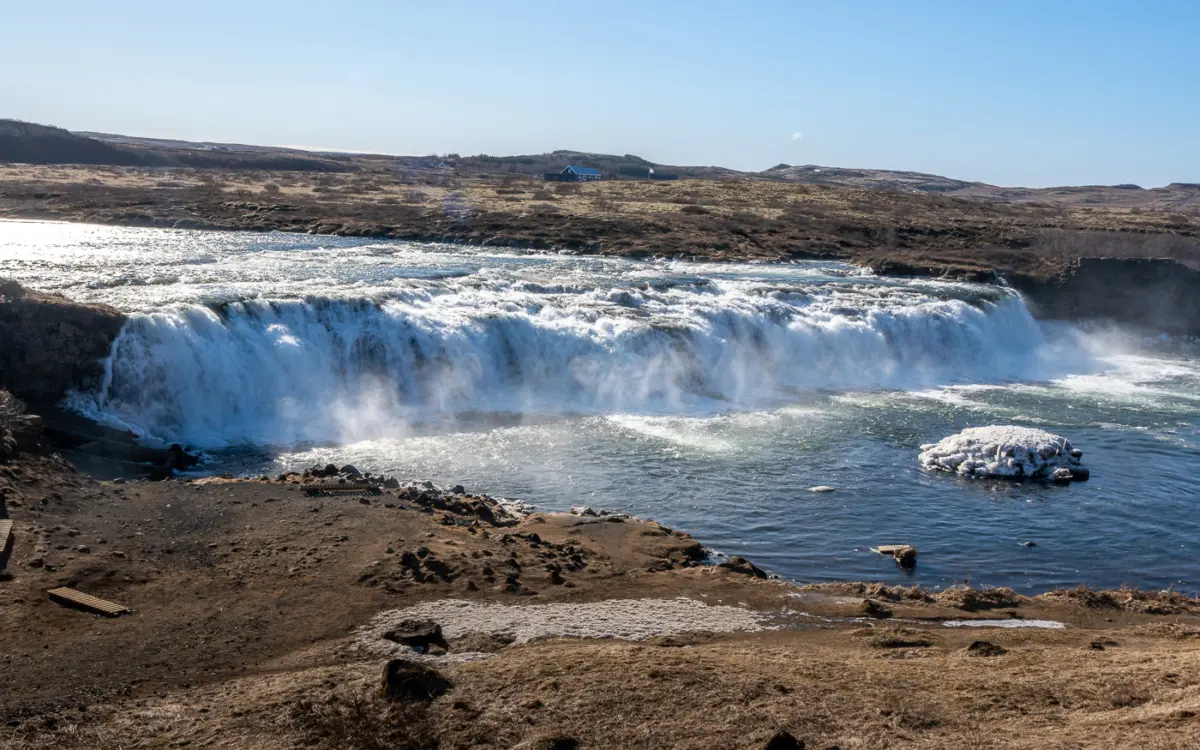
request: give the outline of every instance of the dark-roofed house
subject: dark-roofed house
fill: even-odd
[[[571,165],[558,172],[549,172],[544,174],[544,180],[549,181],[570,182],[593,181],[600,180],[602,177],[600,172],[596,169]]]

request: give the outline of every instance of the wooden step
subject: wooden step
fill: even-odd
[[[92,596],[67,587],[51,589],[47,592],[50,598],[58,603],[79,608],[111,617],[115,617],[131,611],[128,607]]]

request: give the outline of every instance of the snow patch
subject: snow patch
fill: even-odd
[[[944,471],[970,477],[1014,477],[1051,478],[1058,469],[1081,470],[1082,451],[1075,449],[1066,438],[1040,429],[1015,426],[986,426],[966,429],[935,444],[922,445],[918,461],[925,470]]]
[[[1050,620],[1024,619],[1002,619],[982,620],[953,620],[942,623],[946,627],[975,627],[1020,628],[1062,629],[1066,627],[1064,623]]]
[[[509,605],[457,600],[439,600],[381,613],[357,633],[356,642],[363,649],[382,656],[412,653],[408,648],[384,639],[383,634],[406,619],[428,619],[438,623],[452,648],[456,639],[474,633],[511,635],[517,645],[542,637],[609,638],[636,640],[694,632],[724,633],[765,629],[768,615],[744,608],[721,605],[709,605],[684,597],[673,599],[610,600],[579,604]]]

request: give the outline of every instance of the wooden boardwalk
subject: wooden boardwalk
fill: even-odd
[[[49,590],[47,593],[52,600],[64,605],[71,606],[112,617],[132,611],[127,607],[95,597],[70,588],[63,587]]]
[[[366,496],[377,496],[382,494],[378,486],[368,483],[309,485],[303,487],[303,492],[310,497],[343,497]]]

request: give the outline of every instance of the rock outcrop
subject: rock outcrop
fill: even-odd
[[[6,391],[0,389],[0,464],[6,463],[21,452],[31,452],[42,448],[42,423],[40,417],[24,413],[24,404]],[[2,493],[0,493],[0,510],[2,507]]]
[[[1,388],[32,404],[44,404],[57,401],[70,389],[85,389],[97,385],[103,374],[102,360],[107,356],[126,319],[123,313],[108,306],[77,303],[63,297],[29,290],[12,280],[0,280],[0,384]]]
[[[1172,259],[1081,258],[1048,280],[1019,276],[1010,276],[1010,282],[1025,295],[1036,317],[1077,321],[1084,320],[1106,321],[1139,328],[1149,333],[1166,333],[1172,335],[1200,335],[1200,272]]]

